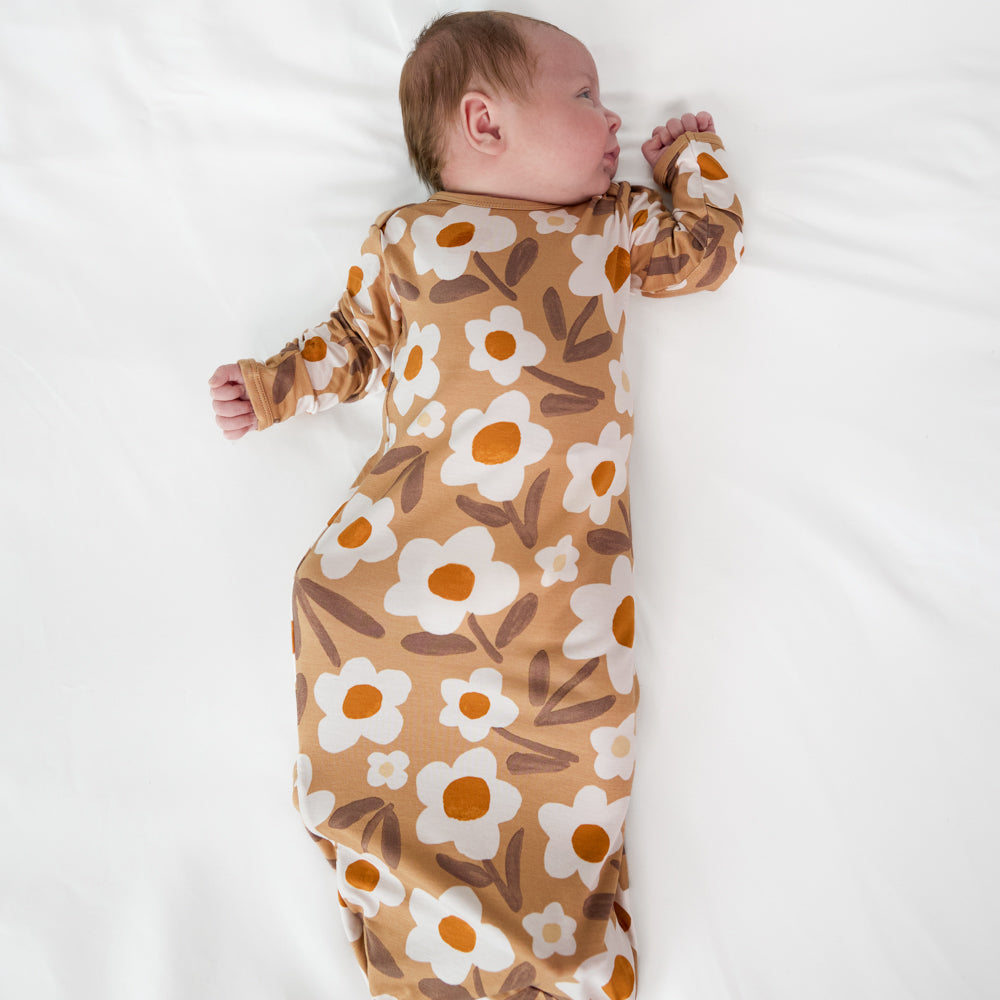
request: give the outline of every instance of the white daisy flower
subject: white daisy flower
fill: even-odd
[[[398,906],[405,899],[405,891],[402,884],[381,858],[371,854],[359,854],[344,844],[337,844],[337,887],[343,900],[361,909],[364,916],[369,919],[375,916],[383,904],[390,907]]]
[[[591,957],[579,966],[574,974],[575,982],[560,982],[556,985],[573,1000],[607,1000],[612,997],[618,1000],[631,1000],[635,997],[636,977],[634,948],[629,938],[615,921],[608,921],[605,932],[605,952]]]
[[[332,813],[335,805],[335,796],[332,791],[320,790],[310,793],[312,781],[312,762],[307,754],[298,754],[295,765],[295,781],[294,792],[295,804],[306,827],[316,836],[324,837],[318,830],[318,826],[327,820]]]
[[[519,590],[518,573],[508,564],[493,560],[495,542],[487,527],[475,526],[461,530],[443,544],[424,538],[413,539],[405,545],[398,558],[397,567],[400,579],[385,594],[384,607],[388,613],[398,616],[415,615],[424,631],[439,635],[455,632],[468,612],[485,615],[496,613],[514,602]]]
[[[398,244],[405,234],[407,226],[406,221],[399,214],[393,214],[386,222],[382,229],[383,239],[383,246],[393,245]]]
[[[635,616],[631,563],[627,556],[620,554],[613,565],[610,584],[589,584],[579,587],[570,598],[570,608],[581,621],[564,639],[563,652],[569,659],[586,660],[601,656],[605,657],[610,678],[616,691],[626,695],[632,690],[635,676],[632,648],[634,640]]]
[[[399,790],[408,780],[406,769],[410,763],[409,756],[402,751],[397,750],[387,754],[379,752],[373,752],[368,757],[369,770],[367,774],[367,783],[374,787],[386,786],[391,790]]]
[[[692,140],[679,154],[675,164],[680,174],[688,174],[687,183],[687,193],[690,198],[697,200],[704,198],[711,204],[720,208],[727,208],[731,206],[735,197],[735,192],[730,177],[724,166],[726,155],[725,151],[702,141]]]
[[[444,405],[437,401],[430,401],[421,411],[407,429],[407,434],[414,436],[424,435],[429,438],[437,438],[445,429],[444,418],[446,411]]]
[[[572,534],[567,534],[561,538],[555,546],[543,548],[535,556],[535,562],[543,569],[542,586],[549,587],[560,581],[571,582],[577,578],[578,572],[577,564],[580,554],[572,543]]]
[[[368,659],[359,657],[346,661],[339,674],[322,673],[314,685],[314,697],[325,716],[318,725],[319,745],[329,753],[337,753],[347,749],[363,738],[380,745],[389,744],[399,735],[404,721],[398,707],[405,702],[411,690],[411,680],[405,672],[394,670],[377,671]]]
[[[518,708],[515,702],[502,694],[502,673],[492,668],[484,667],[473,671],[468,680],[446,679],[441,682],[441,692],[446,704],[439,716],[439,721],[443,726],[457,727],[463,738],[471,742],[477,742],[485,738],[492,727],[502,728],[510,725],[518,715]]]
[[[543,235],[555,232],[570,233],[575,229],[579,222],[579,218],[563,209],[549,210],[533,211],[529,213],[529,217],[536,223],[537,232]]]
[[[609,372],[616,391],[614,401],[616,409],[619,413],[633,415],[634,403],[631,382],[626,368],[624,355],[619,359],[609,361]]]
[[[460,984],[469,974],[473,966],[489,972],[500,972],[514,963],[515,955],[508,940],[500,929],[482,922],[482,904],[471,888],[461,886],[448,889],[438,899],[417,887],[411,893],[409,908],[416,925],[406,938],[405,953],[413,961],[429,963],[435,976],[443,982],[452,985]]]
[[[429,400],[438,388],[440,377],[439,369],[433,360],[440,346],[440,330],[435,324],[429,324],[421,329],[415,321],[410,327],[408,334],[393,362],[392,369],[396,376],[392,397],[394,404],[401,414],[407,413],[416,396]]]
[[[306,395],[299,398],[296,404],[295,416],[314,414],[331,408],[339,403],[339,397],[333,393],[320,393],[316,395]]]
[[[389,525],[395,513],[393,500],[387,496],[374,502],[360,493],[356,493],[341,509],[336,519],[319,538],[314,547],[320,558],[321,571],[328,579],[340,579],[347,576],[360,561],[372,563],[384,560],[396,551],[397,539]]]
[[[370,288],[381,272],[381,265],[378,255],[371,253],[367,253],[362,255],[358,263],[350,268],[347,283],[347,291],[351,298],[352,306],[355,312],[368,316],[373,315],[370,293]]]
[[[467,322],[465,328],[466,337],[473,348],[470,358],[470,367],[476,371],[488,371],[497,383],[505,386],[513,384],[518,378],[523,367],[536,365],[545,357],[546,346],[536,335],[525,330],[521,313],[515,307],[503,305],[493,308],[489,320],[478,319]]]
[[[312,388],[318,392],[328,386],[335,369],[347,365],[349,358],[348,351],[341,345],[330,340],[331,331],[325,323],[313,328],[303,335],[305,339],[300,350]]]
[[[510,220],[500,215],[492,215],[488,208],[465,205],[457,205],[442,216],[424,215],[415,220],[410,228],[414,243],[413,262],[418,275],[433,270],[441,279],[453,280],[466,272],[472,252],[488,253],[503,250],[512,245],[517,237],[517,226]]]
[[[632,776],[635,760],[635,714],[631,713],[618,727],[598,727],[592,731],[590,737],[591,743],[598,755],[594,765],[597,776],[605,781],[616,777],[627,780]]]
[[[538,815],[540,824],[549,838],[543,860],[545,871],[554,878],[568,878],[577,873],[589,890],[596,888],[604,862],[622,846],[623,828],[629,802],[628,795],[609,803],[605,791],[598,786],[585,786],[577,792],[572,806],[551,802],[540,807]]]
[[[441,481],[450,486],[473,484],[484,497],[494,501],[512,500],[519,494],[524,484],[526,466],[539,462],[548,453],[553,441],[552,434],[544,426],[530,422],[530,402],[524,394],[516,390],[512,390],[492,400],[486,411],[471,408],[460,414],[453,423],[449,444],[453,452],[442,464]]]
[[[500,836],[499,825],[516,816],[521,804],[521,795],[515,786],[497,778],[497,760],[486,747],[478,747],[461,754],[451,766],[441,761],[428,764],[416,776],[416,789],[418,797],[425,807],[417,819],[415,830],[418,839],[425,844],[454,843],[458,851],[470,859],[481,860],[494,858],[499,848]]]
[[[572,478],[564,494],[563,505],[567,511],[577,513],[587,510],[595,524],[605,524],[609,515],[613,498],[625,492],[628,481],[628,460],[632,438],[631,434],[621,435],[621,430],[617,422],[610,422],[602,431],[597,443],[579,442],[568,449],[566,459]]]
[[[568,916],[559,902],[552,902],[542,912],[529,914],[521,922],[532,938],[532,949],[536,957],[543,960],[550,958],[553,954],[572,955],[577,950],[574,935],[577,923],[573,918]]]
[[[608,217],[602,234],[581,234],[573,237],[571,245],[574,253],[581,262],[569,277],[569,289],[573,294],[586,298],[600,295],[607,321],[612,331],[619,330],[626,310],[631,288],[631,257],[628,247],[632,242],[624,220],[613,214]]]

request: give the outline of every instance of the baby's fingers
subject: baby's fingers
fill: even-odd
[[[697,131],[704,132],[714,132],[715,128],[712,115],[706,111],[702,111],[696,115]]]

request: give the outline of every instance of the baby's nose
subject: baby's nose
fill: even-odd
[[[614,112],[607,109],[606,113],[609,123],[609,129],[611,134],[615,134],[620,128],[622,123],[621,117]]]

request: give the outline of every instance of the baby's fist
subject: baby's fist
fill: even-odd
[[[678,118],[672,118],[664,125],[654,129],[651,138],[642,145],[642,152],[651,166],[655,166],[657,160],[664,150],[686,132],[714,132],[715,128],[713,119],[710,113],[703,111],[696,114],[687,113]]]
[[[216,422],[227,439],[236,440],[257,427],[257,420],[247,395],[244,381],[239,364],[229,364],[218,367],[209,380],[209,387],[213,408],[216,414]]]

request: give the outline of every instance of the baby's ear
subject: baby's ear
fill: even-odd
[[[459,124],[462,135],[475,150],[490,155],[495,155],[500,151],[501,135],[496,114],[497,108],[492,98],[482,92],[470,91],[464,95],[460,103],[460,111]]]

